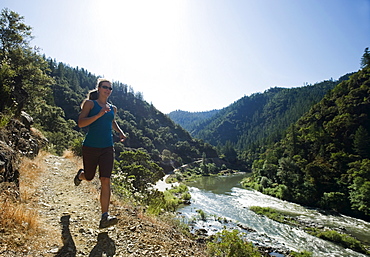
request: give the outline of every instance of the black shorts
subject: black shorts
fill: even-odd
[[[99,177],[103,177],[110,178],[112,173],[114,160],[114,150],[113,146],[104,148],[99,148],[84,146],[82,146],[83,161],[85,178],[88,180],[92,180],[95,176],[98,165],[99,167]]]

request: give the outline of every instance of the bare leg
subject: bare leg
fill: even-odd
[[[79,179],[82,180],[86,180],[84,172],[81,172],[79,176]]]
[[[100,197],[101,207],[102,213],[108,212],[109,208],[110,199],[111,193],[111,183],[110,178],[102,177],[100,178],[101,184],[101,192]]]

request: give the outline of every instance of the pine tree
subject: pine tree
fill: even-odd
[[[369,134],[366,129],[362,126],[360,126],[357,130],[354,137],[354,148],[355,152],[361,156],[363,158],[369,158],[370,156],[370,139]]]
[[[370,65],[370,54],[368,46],[367,49],[366,47],[363,55],[361,59],[361,67],[364,68],[369,67]]]
[[[28,106],[29,111],[36,108],[49,91],[48,85],[52,84],[52,79],[46,73],[48,64],[29,44],[32,38],[31,31],[31,27],[23,23],[24,18],[15,12],[6,8],[1,11],[0,20],[0,90],[1,96],[0,113],[6,109],[9,111],[9,115],[19,115],[23,108]]]

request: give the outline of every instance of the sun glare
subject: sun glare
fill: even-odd
[[[95,29],[100,35],[104,35],[103,40],[100,36],[96,41],[97,57],[101,62],[101,68],[109,71],[112,78],[134,86],[136,91],[144,91],[144,87],[149,83],[158,89],[160,82],[155,82],[160,74],[163,80],[169,80],[171,76],[176,76],[174,70],[181,69],[174,64],[181,62],[182,54],[181,50],[183,46],[183,38],[187,35],[185,19],[186,9],[186,3],[182,1],[174,1],[168,0],[162,1],[121,1],[110,0],[106,1],[95,1],[90,10],[95,20],[96,27]],[[152,89],[145,89],[145,94],[151,95],[156,92],[160,92],[163,90],[156,90]]]

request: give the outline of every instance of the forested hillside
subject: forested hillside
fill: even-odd
[[[189,112],[180,110],[176,110],[169,113],[168,116],[176,123],[191,133],[195,129],[199,129],[200,124],[204,123],[204,121],[211,118],[216,114],[220,111],[219,110],[215,110],[200,112]]]
[[[314,104],[321,100],[323,96],[342,80],[349,76],[344,76],[337,81],[330,80],[312,85],[296,88],[272,88],[262,93],[256,93],[250,96],[245,96],[227,107],[221,110],[211,118],[203,122],[192,131],[193,136],[204,140],[214,145],[225,145],[229,140],[236,149],[240,150],[253,149],[270,143],[280,139],[283,134],[285,129],[291,124],[299,119]]]
[[[245,185],[251,186],[265,193],[306,205],[315,206],[353,215],[370,218],[370,97],[370,59],[366,48],[363,60],[364,68],[351,76],[350,80],[342,82],[338,85],[317,104],[312,107],[308,112],[289,128],[285,137],[264,153],[260,159],[255,161],[253,165],[253,179],[245,181]]]

